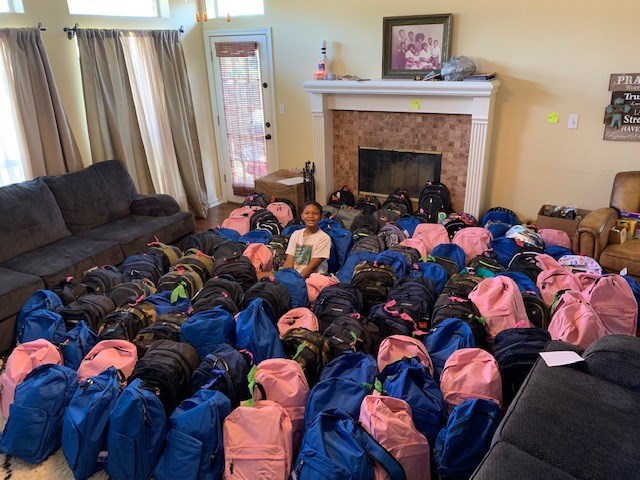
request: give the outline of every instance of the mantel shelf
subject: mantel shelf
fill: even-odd
[[[365,81],[345,81],[339,80],[331,81],[315,80],[303,82],[303,87],[306,92],[312,94],[381,95],[437,96],[470,97],[490,97],[498,88],[500,84],[499,80],[466,82],[440,81],[385,80],[378,79]]]

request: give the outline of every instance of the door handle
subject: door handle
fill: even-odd
[[[266,134],[265,137],[266,140],[270,140],[272,138],[271,134]]]

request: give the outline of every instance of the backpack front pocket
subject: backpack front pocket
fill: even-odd
[[[159,460],[154,473],[158,480],[170,479],[172,480],[180,478],[187,479],[192,479],[199,478],[199,473],[202,457],[203,443],[199,440],[178,430],[172,429],[167,436],[165,449]]]
[[[134,439],[130,437],[111,430],[108,436],[108,454],[106,467],[105,469],[110,476],[121,480],[137,478],[136,473],[136,465],[140,458],[139,453],[136,448],[136,443]]]
[[[225,478],[248,480],[286,480],[287,469],[285,453],[281,447],[273,445],[255,445],[244,447],[232,447],[225,450]]]
[[[42,449],[42,442],[48,438],[49,419],[47,413],[43,410],[27,407],[13,403],[10,407],[10,416],[2,436],[0,444],[0,449],[8,454],[22,459],[28,461]]]

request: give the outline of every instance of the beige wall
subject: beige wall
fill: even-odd
[[[510,207],[523,216],[534,216],[542,203],[575,204],[583,208],[594,208],[607,204],[613,177],[616,171],[640,168],[640,144],[632,142],[606,142],[602,140],[604,107],[609,103],[608,80],[611,73],[640,71],[638,60],[640,2],[628,0],[595,1],[591,0],[543,0],[528,3],[509,0],[433,0],[426,2],[411,0],[265,0],[265,17],[235,18],[229,23],[223,20],[209,20],[204,28],[238,29],[271,26],[273,33],[277,102],[286,104],[286,115],[278,115],[280,165],[284,167],[299,166],[312,157],[312,133],[308,99],[301,87],[302,82],[312,77],[321,38],[327,39],[334,72],[376,78],[381,77],[382,16],[453,13],[452,54],[472,56],[483,71],[497,71],[502,84],[498,97],[492,154],[490,204]],[[580,121],[578,130],[567,130],[567,116],[578,112]],[[546,124],[549,112],[559,112],[560,124]]]
[[[591,0],[543,0],[527,3],[508,0],[432,0],[428,3],[411,0],[325,0],[317,3],[307,0],[265,0],[265,16],[208,20],[205,29],[272,28],[276,82],[276,103],[286,105],[285,114],[276,116],[281,167],[300,166],[312,157],[312,133],[308,99],[300,84],[312,76],[322,37],[327,39],[334,72],[373,78],[381,77],[382,16],[453,13],[452,53],[474,57],[481,70],[498,72],[502,84],[498,98],[492,155],[490,204],[511,207],[523,216],[534,216],[541,203],[575,204],[585,209],[607,204],[612,178],[619,170],[638,169],[640,144],[632,142],[603,142],[603,111],[610,98],[608,80],[611,73],[640,71],[637,52],[640,38],[635,19],[640,18],[640,2],[628,0],[595,1]],[[42,35],[73,127],[86,161],[90,163],[75,42],[70,42],[61,30],[63,26],[122,28],[174,28],[185,25],[184,41],[211,201],[219,190],[215,150],[202,32],[194,19],[196,0],[170,0],[171,19],[127,19],[69,16],[65,0],[24,0],[26,15],[0,15],[0,26],[34,26],[41,20],[47,29]],[[566,129],[567,114],[578,113],[581,121],[578,130]],[[549,112],[560,114],[559,125],[545,123]]]

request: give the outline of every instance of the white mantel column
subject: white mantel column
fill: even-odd
[[[333,110],[326,108],[327,97],[321,94],[311,94],[311,108],[313,127],[313,159],[316,169],[315,180],[316,200],[323,205],[327,203],[328,196],[333,190]]]

